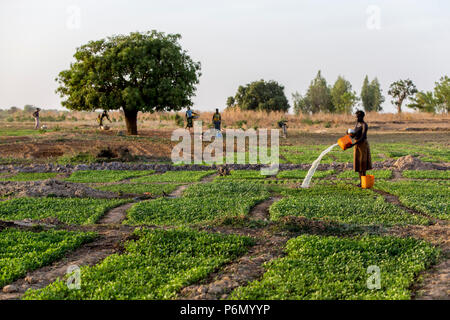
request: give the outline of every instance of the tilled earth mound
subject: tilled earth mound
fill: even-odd
[[[102,198],[109,199],[118,197],[114,193],[97,190],[88,187],[82,184],[68,182],[52,179],[37,181],[0,181],[0,196],[33,197],[44,197],[48,196],[61,197],[83,197]]]
[[[406,155],[408,156],[401,157],[397,159],[393,166],[402,171],[405,170],[430,170],[435,168],[435,166],[431,163],[423,162],[419,159],[410,155]]]

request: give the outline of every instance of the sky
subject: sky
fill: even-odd
[[[227,97],[235,95],[238,86],[262,79],[277,81],[285,87],[285,93],[292,105],[292,92],[304,94],[319,69],[331,86],[340,74],[351,82],[355,91],[359,94],[365,74],[371,80],[375,77],[379,78],[386,100],[383,107],[387,113],[395,110],[387,93],[390,83],[400,79],[411,78],[419,90],[432,90],[439,78],[450,73],[450,1],[446,0],[338,0],[229,0],[225,1],[207,0],[42,0],[38,1],[0,0],[0,108],[30,104],[49,109],[61,107],[61,99],[55,92],[57,85],[55,79],[60,71],[68,69],[76,49],[91,40],[97,40],[111,35],[154,30],[182,35],[181,45],[195,61],[201,61],[202,73],[194,100],[194,108],[203,111],[224,109]]]

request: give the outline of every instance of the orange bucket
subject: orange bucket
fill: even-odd
[[[374,183],[374,175],[366,175],[361,177],[361,187],[364,189],[369,189],[373,187]]]
[[[341,150],[345,150],[347,149],[352,145],[352,141],[350,136],[348,135],[346,135],[338,139],[338,145],[343,149]]]

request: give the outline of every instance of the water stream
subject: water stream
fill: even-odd
[[[332,145],[322,152],[317,159],[313,162],[311,167],[308,172],[301,186],[301,188],[308,188],[310,184],[312,178],[315,172],[323,157],[328,153],[335,147],[339,145],[337,143],[333,145]]]

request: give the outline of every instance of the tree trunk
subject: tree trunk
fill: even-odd
[[[130,110],[128,110],[124,108],[125,121],[127,130],[127,133],[130,135],[136,135],[138,134],[137,129],[137,116],[138,112],[136,109]]]
[[[401,113],[402,111],[401,107],[402,105],[401,101],[400,103],[399,101],[397,104],[397,109],[398,113]]]

